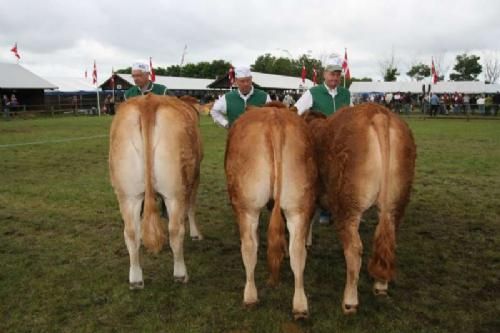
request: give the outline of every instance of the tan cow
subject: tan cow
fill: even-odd
[[[268,228],[268,247],[267,252],[270,274],[269,285],[275,285],[279,279],[279,272],[286,245],[285,236],[285,224],[279,209],[283,210],[290,235],[289,251],[291,267],[295,277],[295,290],[293,300],[293,311],[295,318],[303,318],[308,316],[308,305],[303,284],[303,274],[306,258],[305,242],[314,208],[317,173],[310,146],[312,142],[308,134],[305,122],[297,115],[285,109],[278,108],[275,102],[261,108],[251,107],[234,123],[229,132],[226,150],[225,167],[229,196],[239,226],[241,242],[241,251],[246,273],[246,284],[244,290],[244,304],[249,305],[259,302],[254,279],[254,271],[257,260],[258,240],[257,231],[260,211],[270,199],[275,201]]]
[[[357,282],[361,265],[362,244],[358,231],[362,214],[373,205],[377,205],[379,212],[379,220],[374,236],[372,257],[368,265],[369,274],[375,279],[374,292],[378,295],[387,293],[388,283],[395,275],[395,265],[396,231],[401,221],[409,199],[414,173],[416,154],[416,148],[412,134],[406,123],[386,108],[376,104],[364,104],[353,107],[345,108],[326,119],[320,114],[308,112],[304,116],[314,137],[316,156],[320,178],[320,204],[333,214],[335,225],[342,243],[347,267],[346,274],[346,283],[342,305],[344,313],[356,313],[358,304]]]
[[[202,159],[202,152],[197,113],[188,105],[175,97],[150,95],[133,98],[120,105],[111,127],[109,161],[111,181],[118,199],[121,213],[124,221],[124,235],[130,258],[129,280],[131,289],[143,289],[143,275],[139,260],[139,251],[141,238],[146,248],[153,252],[158,252],[162,249],[165,239],[164,225],[159,216],[158,206],[155,201],[156,196],[160,196],[167,207],[169,217],[168,228],[174,259],[174,278],[178,281],[187,282],[188,278],[183,253],[184,223],[187,214],[189,220],[191,237],[200,239],[201,235],[195,223],[194,212],[196,193],[199,182],[200,163]],[[141,207],[144,200],[142,220],[141,222]]]

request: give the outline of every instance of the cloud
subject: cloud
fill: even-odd
[[[500,1],[439,1],[319,1],[230,1],[152,1],[145,3],[128,0],[117,1],[103,0],[74,1],[50,0],[39,2],[19,0],[9,3],[9,10],[0,12],[0,61],[14,62],[9,50],[14,42],[18,41],[23,64],[41,75],[78,76],[96,60],[104,72],[112,67],[119,68],[128,66],[135,60],[153,57],[155,66],[166,66],[179,63],[185,45],[188,45],[186,62],[208,61],[221,58],[237,64],[251,64],[260,54],[281,52],[277,49],[286,49],[295,57],[310,51],[315,58],[334,52],[343,54],[344,48],[348,49],[351,71],[354,76],[380,77],[378,64],[394,52],[401,72],[406,72],[411,64],[420,61],[429,63],[432,56],[439,56],[451,67],[456,55],[465,51],[480,52],[500,49],[500,26],[497,15],[500,11]]]

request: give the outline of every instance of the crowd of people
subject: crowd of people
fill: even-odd
[[[415,107],[419,108],[421,112],[433,116],[440,114],[444,115],[455,114],[469,114],[490,115],[497,116],[500,108],[500,91],[493,94],[466,94],[457,92],[450,94],[446,93],[442,94],[432,93],[424,95],[418,94],[395,92],[397,93],[375,94],[363,94],[354,98],[354,103],[371,102],[382,104],[394,111],[398,113],[411,113]]]

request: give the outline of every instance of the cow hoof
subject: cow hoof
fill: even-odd
[[[303,311],[293,311],[294,320],[298,321],[303,320],[304,320],[308,319],[309,315],[307,310]]]
[[[379,296],[384,297],[388,296],[387,290],[385,289],[383,289],[373,288],[373,292],[375,296]]]
[[[353,315],[357,313],[357,311],[358,305],[354,305],[342,304],[342,308],[344,315]]]
[[[260,302],[257,300],[253,301],[244,301],[243,304],[246,309],[252,309],[257,307],[257,304]]]
[[[174,281],[178,283],[182,283],[184,284],[188,282],[189,278],[186,274],[185,276],[182,276],[178,277],[174,276]]]
[[[194,241],[199,241],[203,240],[203,238],[200,234],[199,236],[191,236],[191,240]]]
[[[140,282],[130,282],[129,285],[129,289],[132,290],[140,290],[144,289],[144,282],[142,281],[138,281]]]

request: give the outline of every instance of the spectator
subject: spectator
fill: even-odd
[[[430,100],[430,104],[431,108],[430,113],[431,116],[437,116],[437,115],[439,108],[439,98],[436,93],[432,93],[431,99]]]
[[[10,101],[7,95],[3,95],[2,102],[3,111],[4,115],[4,118],[7,119],[10,117]]]
[[[284,97],[283,99],[283,103],[288,107],[289,107],[295,103],[295,101],[291,95],[287,93]]]
[[[493,97],[493,107],[492,105],[494,116],[497,116],[499,108],[500,108],[500,93],[498,90]]]
[[[485,113],[485,99],[483,95],[482,95],[477,99],[477,103],[480,114],[484,115]]]
[[[492,110],[493,102],[493,97],[491,95],[487,95],[485,99],[485,114],[490,115]]]

